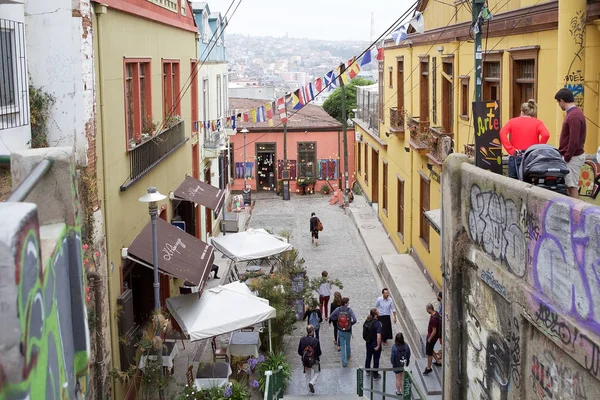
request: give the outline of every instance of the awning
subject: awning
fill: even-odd
[[[182,199],[190,201],[211,209],[218,215],[224,203],[226,191],[213,186],[205,182],[200,181],[192,177],[188,176],[185,179],[174,192],[174,195]]]
[[[439,234],[440,234],[441,228],[441,209],[433,209],[435,210],[426,211],[424,214],[426,219],[433,229]]]
[[[157,231],[158,265],[160,271],[177,278],[186,280],[197,286],[206,281],[210,272],[214,259],[214,248],[182,230],[161,219],[157,219]],[[142,261],[140,265],[153,266],[152,233],[152,226],[150,221],[128,247],[128,254]]]

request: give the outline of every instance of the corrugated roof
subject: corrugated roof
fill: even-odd
[[[288,129],[296,129],[317,130],[321,129],[330,130],[342,129],[342,124],[320,107],[312,104],[308,104],[298,111],[293,111],[288,105]],[[229,101],[231,107],[235,109],[237,113],[245,112],[265,105],[265,100],[261,100],[244,98],[230,98]],[[276,108],[273,112],[273,127],[269,127],[268,122],[238,122],[236,126],[250,129],[255,129],[268,130],[270,129],[279,131],[283,129],[279,116],[279,112]]]

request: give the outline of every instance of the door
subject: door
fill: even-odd
[[[378,152],[372,149],[372,203],[378,203],[379,185],[378,172],[379,174],[379,156]]]
[[[204,207],[205,213],[206,228],[206,232],[205,237],[207,243],[209,235],[212,236],[212,211],[210,208]],[[211,184],[211,170],[209,165],[204,171],[204,182]]]
[[[257,190],[269,190],[276,191],[276,160],[275,156],[276,152],[276,143],[257,143],[256,148],[257,184]]]

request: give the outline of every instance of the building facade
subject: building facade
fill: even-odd
[[[363,140],[354,146],[357,157],[357,179],[371,201],[378,204],[379,216],[399,251],[410,251],[420,264],[425,267],[432,284],[441,287],[439,212],[442,197],[440,182],[443,161],[450,152],[465,152],[473,157],[475,128],[472,111],[475,83],[474,66],[475,52],[470,36],[471,17],[470,2],[456,2],[451,6],[427,0],[419,2],[417,10],[423,14],[425,29],[423,33],[409,32],[407,40],[397,45],[390,41],[386,42],[384,59],[379,66],[378,130],[357,128]],[[564,86],[571,88],[576,95],[576,100],[588,118],[586,152],[595,153],[599,143],[598,127],[597,92],[587,88],[599,73],[597,46],[600,40],[600,32],[596,27],[600,6],[596,1],[553,1],[543,2],[511,0],[486,2],[495,18],[483,25],[482,72],[482,98],[499,103],[501,124],[519,115],[519,105],[533,97],[539,104],[538,118],[542,120],[551,132],[550,144],[557,146],[564,113],[557,107],[554,97],[555,91]]]
[[[329,115],[320,107],[308,103],[299,111],[288,114],[287,136],[284,140],[284,128],[278,113],[274,113],[272,127],[266,122],[237,122],[238,133],[231,137],[230,154],[230,168],[233,172],[233,189],[242,191],[244,182],[244,174],[246,174],[246,185],[253,190],[264,191],[281,189],[280,182],[284,177],[283,170],[290,170],[290,192],[303,192],[301,182],[310,177],[310,190],[320,191],[322,187],[331,185],[330,189],[343,187],[344,173],[343,136],[342,124]],[[266,105],[264,100],[230,98],[231,106],[235,111],[236,115]],[[354,156],[350,150],[348,158],[348,176],[353,177]],[[347,145],[351,150],[355,132],[350,128],[347,132]],[[247,129],[246,138],[241,129]]]

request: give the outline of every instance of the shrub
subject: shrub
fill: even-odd
[[[282,367],[283,379],[283,384],[284,392],[287,388],[287,386],[291,378],[291,367],[285,355],[282,351],[275,353],[269,353],[265,359],[266,360],[257,367],[257,371],[259,374],[259,388],[263,393],[265,390],[266,380],[265,371],[277,371],[280,366]]]
[[[326,195],[327,195],[331,192],[331,188],[330,188],[329,184],[323,184],[320,189],[320,193]]]

